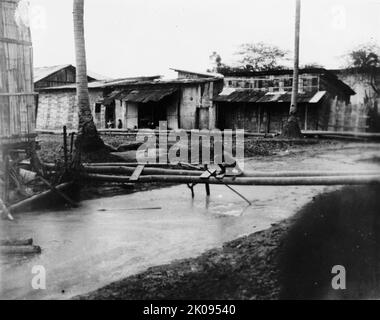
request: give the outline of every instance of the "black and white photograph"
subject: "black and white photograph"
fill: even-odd
[[[163,319],[201,316],[211,319],[227,316],[242,320],[242,302],[257,300],[377,300],[380,294],[380,0],[0,0],[0,300],[123,300],[133,319]]]

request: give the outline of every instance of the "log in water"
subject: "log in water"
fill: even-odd
[[[148,183],[156,182],[169,183],[199,183],[241,185],[294,185],[359,185],[370,184],[380,184],[380,174],[378,175],[350,176],[313,176],[303,177],[235,177],[237,178],[226,177],[222,179],[211,177],[208,179],[203,179],[198,176],[157,175],[140,176],[138,180],[133,182]],[[82,174],[83,178],[99,181],[122,183],[130,182],[128,176],[105,175],[97,174]]]
[[[39,246],[29,245],[27,246],[0,246],[0,254],[18,254],[22,255],[27,254],[37,254],[41,253],[41,249]]]
[[[26,246],[33,245],[33,239],[31,238],[27,239],[4,239],[0,240],[0,246]]]

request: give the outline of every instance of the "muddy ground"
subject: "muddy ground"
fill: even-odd
[[[318,196],[293,217],[275,225],[268,229],[226,243],[222,248],[210,250],[198,257],[174,262],[170,264],[150,268],[144,272],[114,283],[88,294],[76,298],[81,299],[367,299],[380,297],[379,277],[380,251],[380,218],[378,214],[380,207],[379,186],[367,186],[363,187],[351,187]],[[332,269],[335,265],[344,266],[347,277],[346,290],[333,290],[331,283],[333,278]]]

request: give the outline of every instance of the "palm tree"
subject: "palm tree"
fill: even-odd
[[[77,97],[77,102],[79,119],[78,130],[78,134],[76,142],[76,146],[79,150],[88,151],[94,151],[102,148],[104,144],[98,133],[94,123],[90,105],[88,89],[86,58],[85,46],[84,27],[84,0],[73,0],[73,13],[74,31],[75,47],[76,69]]]
[[[301,131],[298,122],[296,114],[297,114],[297,97],[298,93],[299,73],[299,48],[300,26],[300,0],[296,0],[296,5],[295,28],[295,39],[294,48],[295,46],[294,55],[294,65],[293,76],[292,89],[291,104],[289,112],[289,116],[288,120],[283,129],[282,135],[287,138],[297,138],[301,137]]]

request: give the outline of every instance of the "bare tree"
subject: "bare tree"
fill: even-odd
[[[93,118],[90,106],[87,75],[86,56],[85,46],[84,25],[84,0],[73,0],[73,15],[74,31],[75,47],[76,69],[77,97],[77,102],[79,119],[78,132],[78,136],[76,142],[76,147],[81,150],[86,151],[94,151],[102,148],[104,144],[97,131]]]

